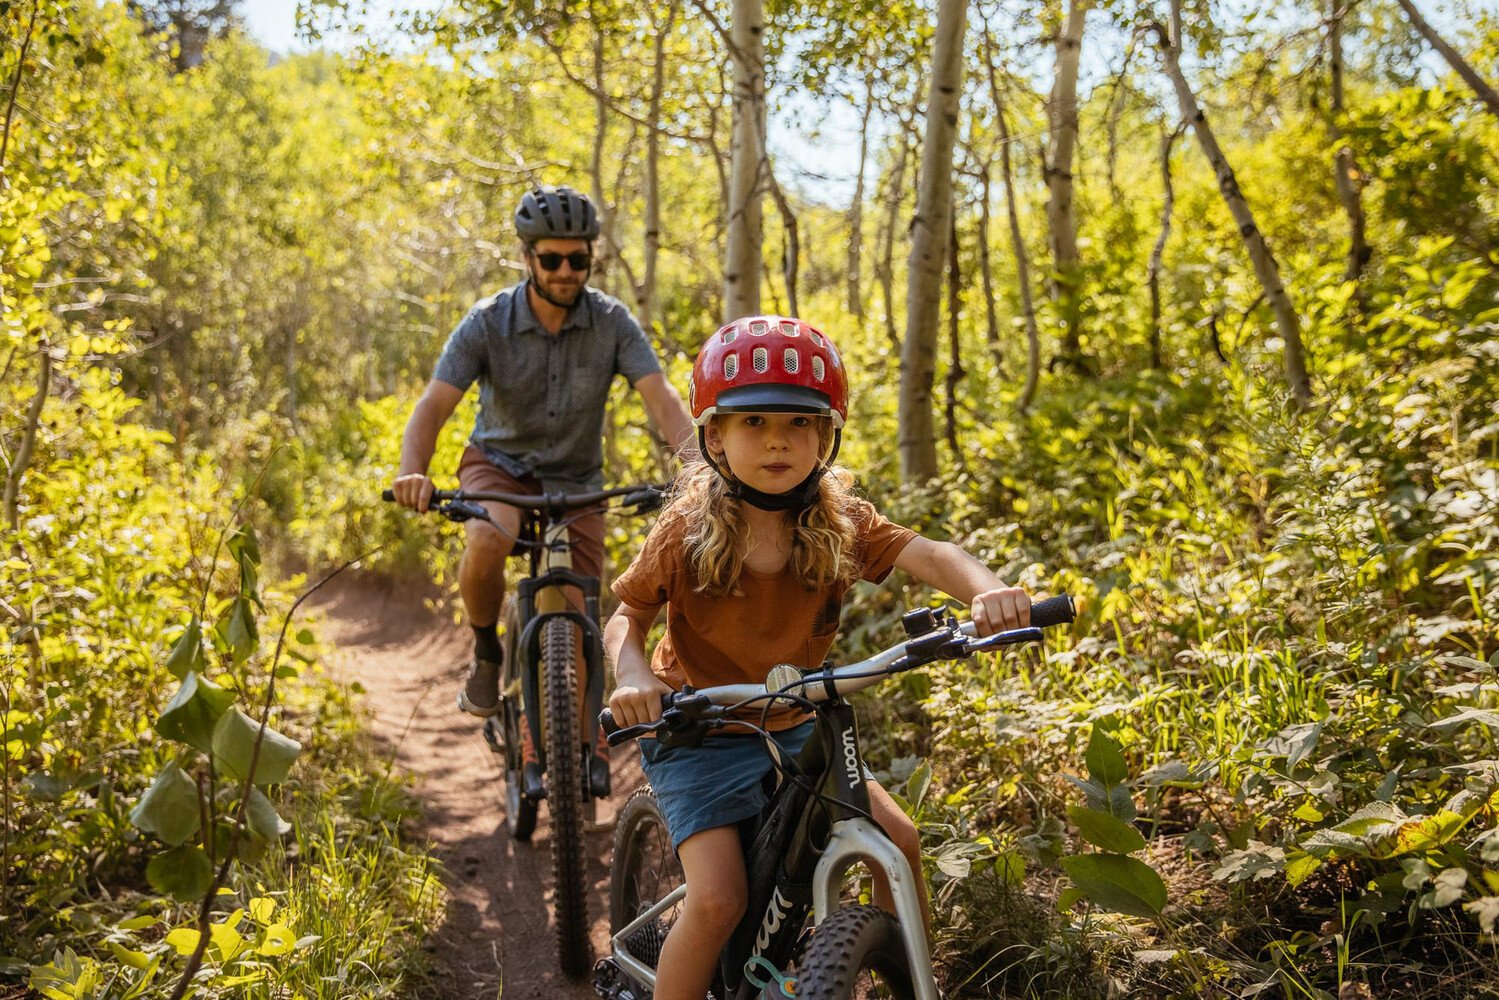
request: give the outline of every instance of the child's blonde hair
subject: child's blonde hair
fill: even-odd
[[[675,518],[683,522],[686,553],[698,590],[717,597],[737,593],[748,549],[749,535],[740,500],[729,495],[732,475],[721,455],[715,456],[720,472],[703,459],[692,461],[678,474],[671,501],[661,518]],[[851,513],[854,498],[851,473],[837,465],[826,472],[820,481],[817,498],[809,507],[794,515],[791,531],[792,551],[789,565],[799,582],[810,590],[854,579],[860,570],[854,564],[855,526]],[[830,421],[821,421],[822,453],[827,453],[833,433]]]

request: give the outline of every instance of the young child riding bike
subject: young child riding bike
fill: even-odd
[[[980,635],[1028,625],[1030,598],[1023,589],[1008,586],[964,550],[893,524],[852,492],[849,472],[833,465],[847,413],[847,380],[842,358],[828,337],[801,320],[758,315],[731,322],[706,340],[694,364],[689,401],[702,459],[683,469],[672,498],[635,561],[612,587],[621,604],[605,630],[605,646],[617,676],[609,706],[619,727],[652,722],[661,716],[661,695],[683,687],[764,682],[772,667],[785,662],[807,670],[821,666],[837,634],[843,596],[857,579],[880,583],[894,566],[969,605]],[[655,1000],[701,1000],[709,988],[717,958],[746,908],[747,888],[738,824],[757,815],[766,801],[761,781],[773,767],[759,735],[730,731],[694,747],[662,747],[655,739],[641,739],[642,766],[656,794],[687,882],[684,909],[671,928],[657,965]],[[871,779],[867,781],[874,817],[907,858],[926,908],[918,832],[887,792]],[[787,757],[797,754],[814,728],[798,707],[777,705],[766,726]],[[667,631],[648,662],[644,642],[662,607],[667,611]],[[890,889],[877,874],[873,901],[892,910]],[[745,717],[759,723],[759,706]]]

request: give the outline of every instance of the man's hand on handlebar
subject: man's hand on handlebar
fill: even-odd
[[[977,594],[971,602],[970,615],[980,638],[998,632],[1027,627],[1030,623],[1031,599],[1026,591],[1018,587],[1003,587]]]
[[[402,506],[424,513],[428,510],[435,487],[433,481],[424,473],[408,473],[399,476],[391,483],[395,501]]]

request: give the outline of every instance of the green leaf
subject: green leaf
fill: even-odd
[[[214,756],[224,770],[236,778],[243,779],[249,774],[252,752],[260,726],[236,707],[226,712],[215,727],[212,745]],[[261,784],[274,784],[284,781],[301,747],[300,743],[279,733],[267,725],[256,765],[255,782]]]
[[[923,760],[919,767],[909,777],[906,784],[906,798],[911,804],[913,810],[919,808],[924,799],[932,779],[932,771],[928,761]]]
[[[164,737],[188,744],[206,753],[212,752],[212,738],[215,724],[236,698],[234,692],[221,688],[191,671],[156,722],[155,729]]]
[[[1082,889],[1076,886],[1069,886],[1059,894],[1057,904],[1059,912],[1068,913],[1077,903],[1086,899],[1087,895]]]
[[[1157,917],[1166,904],[1166,889],[1161,877],[1149,866],[1137,859],[1117,854],[1086,854],[1062,858],[1061,866],[1093,904],[1103,909],[1140,917],[1150,918]]]
[[[1146,842],[1142,834],[1131,825],[1112,815],[1081,806],[1068,806],[1068,813],[1084,840],[1104,850],[1121,854],[1128,854],[1143,848]]]
[[[1100,727],[1094,725],[1085,756],[1085,760],[1089,773],[1093,780],[1107,787],[1122,784],[1127,780],[1128,774],[1127,764],[1120,744]]]
[[[195,614],[187,629],[173,646],[166,663],[167,670],[182,681],[192,671],[202,672],[204,661],[201,643],[202,639],[201,623]]]
[[[1285,873],[1288,882],[1293,888],[1298,887],[1322,864],[1321,860],[1315,856],[1304,852],[1294,851],[1286,854]]]
[[[137,828],[155,835],[165,843],[175,845],[182,844],[197,832],[201,823],[201,814],[197,786],[176,762],[169,762],[160,771],[150,787],[130,814],[130,820]]]
[[[258,630],[251,602],[243,596],[234,600],[228,613],[220,621],[216,629],[220,638],[229,650],[235,665],[242,664],[254,650],[258,643]]]
[[[207,854],[198,846],[185,844],[155,856],[147,866],[147,878],[152,887],[180,902],[189,902],[202,898],[213,883],[213,866]]]
[[[298,630],[295,637],[297,642],[304,645],[312,645],[315,641],[315,636],[308,628],[303,628]]]
[[[281,818],[272,803],[258,788],[252,787],[247,801],[246,814],[249,827],[254,834],[266,840],[278,839],[291,830],[291,825]]]

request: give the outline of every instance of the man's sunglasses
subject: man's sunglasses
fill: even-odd
[[[554,271],[559,268],[565,259],[574,272],[584,272],[591,268],[591,253],[583,251],[566,254],[552,252],[539,252],[531,250],[532,255],[543,269],[547,271]]]

